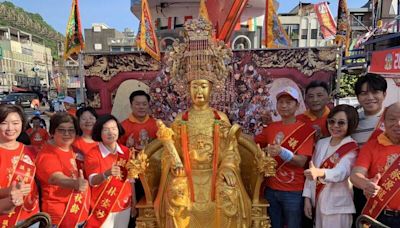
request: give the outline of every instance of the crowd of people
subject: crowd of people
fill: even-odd
[[[339,105],[329,108],[330,99],[328,86],[325,82],[313,81],[305,89],[305,99],[308,109],[305,113],[295,116],[301,97],[295,88],[285,86],[277,95],[276,109],[282,121],[270,123],[253,139],[271,156],[278,162],[276,176],[265,178],[264,195],[269,204],[268,212],[273,228],[316,227],[339,227],[348,228],[355,225],[355,219],[361,214],[367,215],[390,227],[400,227],[400,103],[395,103],[384,109],[383,104],[387,87],[386,80],[380,75],[368,74],[359,78],[355,85],[355,92],[361,107],[361,112],[349,105]],[[46,113],[51,116],[48,130],[39,115],[29,119],[30,128],[25,130],[27,120],[22,109],[14,105],[0,105],[0,201],[0,223],[5,227],[12,227],[40,211],[49,213],[54,227],[127,227],[134,222],[137,215],[136,204],[144,195],[140,180],[128,180],[124,165],[134,152],[141,150],[156,137],[157,128],[156,121],[149,113],[150,95],[143,91],[135,91],[129,96],[132,112],[121,124],[113,115],[98,116],[94,108],[86,107],[76,110],[69,106],[66,112]],[[21,133],[27,134],[29,140],[21,142]]]
[[[347,105],[338,105],[329,110],[329,91],[326,83],[314,81],[307,86],[305,93],[305,100],[308,110],[302,115],[294,116],[299,104],[299,95],[295,89],[288,87],[277,94],[277,110],[282,120],[268,125],[255,139],[278,163],[276,176],[268,178],[265,183],[265,197],[270,205],[268,211],[271,219],[272,227],[339,227],[348,228],[356,225],[356,218],[360,215],[367,215],[390,227],[400,227],[400,196],[399,187],[400,179],[399,175],[400,165],[400,103],[395,103],[385,108],[382,106],[386,95],[387,82],[382,76],[374,74],[368,74],[359,78],[354,89],[361,108],[359,113],[354,107]]]

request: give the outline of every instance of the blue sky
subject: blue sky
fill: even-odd
[[[138,20],[130,11],[130,4],[131,0],[79,0],[80,11],[83,28],[90,28],[92,23],[104,23],[111,27],[115,28],[119,31],[123,31],[124,28],[130,28],[137,32]],[[43,17],[46,22],[64,35],[72,0],[8,0],[17,6],[22,8],[27,11],[33,13],[38,13]],[[287,12],[297,5],[300,2],[297,0],[279,0],[280,4],[279,12]],[[368,0],[348,0],[348,8],[354,8],[359,7],[365,4]],[[338,0],[330,0],[330,5],[332,13],[336,15]],[[323,0],[310,0],[305,2],[316,3]],[[266,0],[258,0],[262,2]],[[1,3],[5,0],[0,0]]]

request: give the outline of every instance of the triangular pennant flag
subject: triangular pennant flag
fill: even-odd
[[[204,1],[205,0],[201,0],[200,3],[199,13],[199,17],[201,17],[207,21],[210,21],[206,5]]]
[[[82,50],[84,49],[84,43],[81,28],[80,16],[79,11],[78,0],[72,0],[72,5],[66,31],[65,45],[64,58],[66,59],[72,55],[73,54],[77,54]]]
[[[151,56],[158,61],[160,61],[160,52],[158,44],[158,42],[152,22],[152,20],[147,0],[142,0],[142,10],[141,19],[138,38],[137,43],[140,48],[141,48]]]

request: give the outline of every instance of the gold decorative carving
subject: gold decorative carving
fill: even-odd
[[[128,178],[131,179],[135,178],[135,179],[139,178],[139,174],[140,174],[144,173],[146,169],[149,165],[149,161],[146,154],[145,155],[144,150],[140,151],[135,157],[135,152],[132,148],[131,150],[131,154],[133,155],[125,166],[127,168],[128,172]]]
[[[311,77],[313,73],[324,70],[327,71],[336,71],[336,62],[335,60],[339,51],[332,51],[332,49],[317,48],[313,49],[307,48],[302,49],[293,49],[289,50],[285,49],[266,56],[263,51],[259,52],[253,54],[253,60],[257,67],[268,68],[296,68],[304,74]]]
[[[137,72],[156,71],[160,71],[160,63],[155,60],[149,56],[145,54],[141,54],[137,53],[138,54],[114,55],[85,55],[84,62],[85,76],[96,76],[101,78],[105,81],[109,81],[114,76],[122,72]]]

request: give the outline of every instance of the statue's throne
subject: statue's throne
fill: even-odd
[[[245,187],[252,203],[251,214],[252,227],[257,228],[266,228],[270,227],[270,222],[267,210],[268,203],[264,198],[260,197],[260,189],[265,175],[257,170],[257,162],[256,157],[259,150],[253,140],[245,136],[240,136],[238,140],[240,156],[241,156],[241,176]],[[153,140],[146,148],[145,152],[149,159],[149,165],[144,174],[139,175],[145,192],[145,197],[139,200],[137,206],[139,213],[136,223],[138,228],[158,227],[157,219],[155,215],[154,206],[154,202],[158,191],[161,174],[161,155],[163,150],[163,146],[162,142],[158,140]]]

